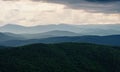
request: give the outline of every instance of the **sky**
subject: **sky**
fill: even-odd
[[[17,24],[27,26],[41,25],[50,24],[120,24],[120,0],[0,0],[0,25],[11,24]]]

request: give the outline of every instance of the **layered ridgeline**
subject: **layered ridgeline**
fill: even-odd
[[[120,34],[120,24],[108,24],[104,25],[106,24],[100,25],[93,24],[85,25],[76,25],[62,24],[54,25],[56,24],[46,25],[40,25],[36,26],[26,27],[18,25],[13,24],[10,24],[0,27],[0,32],[4,32],[19,33],[26,33],[30,34],[28,33],[32,34],[35,33],[39,33],[51,31],[56,30],[64,31],[68,31],[78,33],[82,35],[107,35]]]
[[[23,37],[18,38],[18,36],[14,37],[14,35],[11,39],[12,34],[11,36],[7,35],[9,36],[4,36],[4,41],[3,38],[0,38],[0,45],[3,46],[20,46],[28,44],[39,43],[47,43],[45,44],[52,43],[57,43],[66,42],[70,42],[85,43],[92,43],[106,45],[116,46],[120,46],[120,35],[116,35],[102,36],[87,35],[85,36],[56,36],[56,37],[53,35],[45,35],[49,38],[42,38],[46,36],[43,35],[43,37],[39,36],[41,37],[38,36],[35,36],[35,39],[34,36],[35,35],[31,35],[32,38],[33,36],[33,39],[25,38],[21,38]]]
[[[59,44],[34,44],[25,46],[10,48],[0,48],[0,72],[120,72],[120,47],[115,47],[99,45],[83,43],[61,43]]]
[[[19,35],[10,33],[0,33],[0,42],[11,40],[24,40],[25,38]]]
[[[120,46],[120,25],[118,24],[113,24],[115,25],[110,24],[102,25],[69,25],[65,24],[53,25],[43,25],[27,27],[17,25],[13,25],[10,24],[3,26],[0,27],[0,46],[20,46],[28,44],[39,43],[55,43],[68,42],[89,43],[101,44],[105,45]]]

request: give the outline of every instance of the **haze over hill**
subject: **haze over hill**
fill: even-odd
[[[39,39],[43,38],[54,37],[67,36],[81,36],[81,34],[73,32],[68,31],[64,31],[60,30],[62,31],[58,30],[54,30],[52,31],[45,32],[41,33],[31,34],[19,34],[22,36],[28,39]]]
[[[47,25],[42,25],[36,26],[26,27],[17,25],[9,24],[1,27],[0,28],[0,32],[8,32],[20,34],[21,33],[33,34],[37,33],[41,33],[51,31],[57,30],[60,31],[68,31],[78,33],[82,35],[111,35],[115,34],[113,35],[117,34],[120,34],[120,24],[108,24],[104,25],[106,24],[100,25],[91,25],[93,24],[87,25],[73,25],[65,24],[53,25],[55,24]]]
[[[13,37],[18,37],[25,39],[39,39],[51,37],[55,37],[66,36],[81,36],[81,34],[73,32],[68,31],[64,31],[55,30],[46,32],[41,33],[29,34],[26,33],[22,34],[17,34],[6,32],[1,32],[2,34]],[[18,39],[19,39],[20,38],[18,38]]]
[[[12,34],[8,33],[10,34],[6,33],[0,33],[0,42],[11,40],[24,40],[24,37],[18,35]]]
[[[48,44],[51,43],[49,44],[54,43],[70,42],[85,43],[92,43],[106,45],[116,46],[120,46],[120,35],[116,35],[104,36],[96,36],[92,35],[94,36],[91,35],[89,36],[67,36],[53,37],[46,38],[34,39],[27,39],[21,40],[15,39],[17,40],[12,39],[14,40],[9,40],[0,42],[0,45],[3,46],[21,46],[29,44],[38,43],[44,43]]]

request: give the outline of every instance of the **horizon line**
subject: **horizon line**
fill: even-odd
[[[41,26],[54,25],[66,25],[77,26],[80,25],[78,26],[85,25],[120,25],[119,23],[113,24],[69,24],[65,23],[53,24],[46,24],[34,25],[30,25],[32,26],[18,24],[13,23],[9,23],[7,24],[1,25],[0,27],[3,27],[9,25],[13,25],[26,27],[32,27]]]

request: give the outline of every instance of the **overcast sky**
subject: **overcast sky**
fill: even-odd
[[[0,25],[8,24],[18,24],[28,26],[38,25],[49,24],[58,24],[62,23],[69,24],[120,24],[120,0],[0,0]]]

